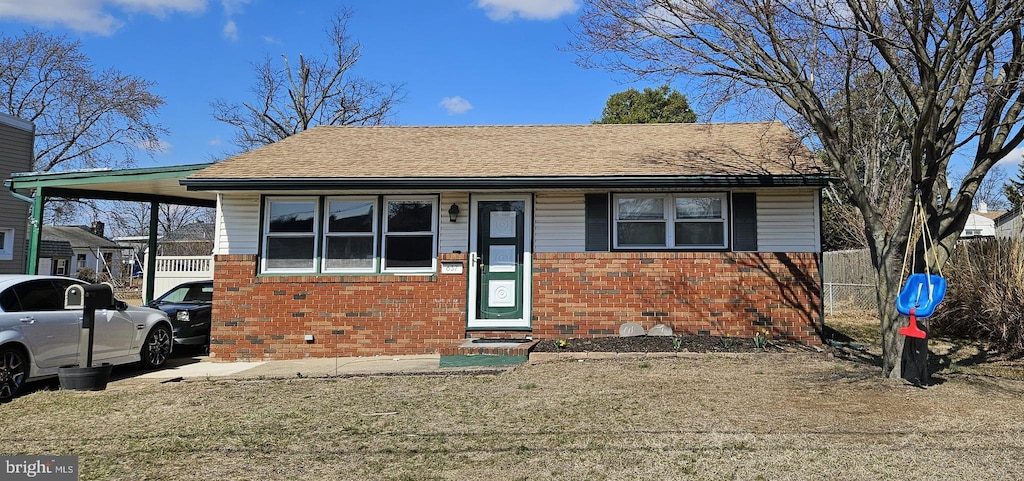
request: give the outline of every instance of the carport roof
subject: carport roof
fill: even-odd
[[[123,169],[95,169],[59,172],[32,172],[11,174],[11,178],[4,181],[6,187],[15,191],[32,190],[43,188],[47,197],[57,197],[168,203],[209,207],[216,207],[216,193],[207,191],[190,191],[180,184],[178,180],[207,168],[213,164],[192,164],[186,165],[162,167]]]

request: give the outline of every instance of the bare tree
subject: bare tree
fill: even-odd
[[[299,53],[297,65],[293,67],[286,56],[282,55],[282,64],[277,64],[268,58],[261,64],[255,65],[256,81],[251,90],[255,97],[253,102],[231,103],[219,98],[212,105],[215,119],[236,127],[235,144],[243,151],[275,142],[317,125],[380,125],[387,120],[396,104],[404,98],[402,86],[384,84],[355,76],[352,71],[362,54],[362,45],[352,40],[348,33],[348,23],[352,14],[351,10],[343,10],[335,15],[327,32],[332,50],[322,59],[308,58]]]
[[[153,152],[159,148],[159,137],[166,131],[152,120],[164,100],[150,92],[153,83],[112,69],[98,71],[81,51],[80,42],[36,31],[29,31],[19,36],[0,35],[0,110],[34,123],[36,128],[34,171],[41,172],[104,167],[115,168],[132,166],[139,151]],[[81,203],[55,201],[48,204],[47,221],[64,222],[73,219],[81,207]]]
[[[0,104],[7,113],[34,122],[36,130],[34,170],[40,172],[81,168],[124,167],[134,165],[137,151],[153,151],[159,148],[159,136],[165,130],[150,119],[164,102],[162,98],[149,92],[152,82],[111,69],[96,71],[90,61],[80,50],[79,42],[30,30],[19,37],[0,36]]]
[[[903,276],[901,258],[910,240],[913,200],[918,191],[928,213],[928,228],[937,243],[933,253],[939,265],[946,262],[965,223],[981,183],[988,171],[1024,140],[1019,122],[1024,105],[1022,78],[1024,60],[1024,0],[919,0],[888,2],[864,0],[788,2],[779,0],[585,0],[576,45],[584,65],[616,69],[639,75],[687,75],[707,80],[708,91],[727,101],[743,95],[763,95],[776,100],[808,129],[809,141],[822,152],[825,165],[840,178],[846,193],[860,212],[875,271],[883,345],[883,376],[899,377],[903,345],[898,330],[901,324],[893,302]],[[890,115],[907,152],[889,158],[863,144],[861,115],[849,115],[857,104],[857,81],[868,78],[894,82],[893,89],[880,89],[882,106],[864,110],[865,117]],[[902,157],[909,164],[910,182],[882,182],[878,187],[898,189],[898,222],[888,227],[883,206],[876,205],[864,172]],[[955,191],[947,181],[953,156],[967,157],[970,167]]]
[[[94,213],[95,217],[105,222],[113,237],[140,236],[148,235],[151,209],[148,203],[124,201],[110,201],[105,203],[103,211]],[[161,236],[192,223],[199,222],[213,224],[215,212],[213,208],[170,204],[158,204],[157,225],[157,235]]]
[[[991,169],[982,181],[979,187],[975,200],[975,209],[979,209],[983,201],[986,205],[987,209],[996,211],[1007,210],[1011,207],[1005,195],[1004,186],[1008,181],[1008,175],[1003,167],[997,166]]]

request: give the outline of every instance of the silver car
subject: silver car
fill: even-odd
[[[60,366],[78,365],[82,310],[64,310],[65,290],[71,285],[84,283],[80,280],[63,277],[30,275],[0,275],[0,402],[16,395],[27,381],[56,376]],[[93,350],[93,363],[103,362],[115,365],[139,362],[150,368],[162,367],[172,349],[171,324],[163,311],[141,307],[130,307],[117,300],[115,308],[96,310]]]

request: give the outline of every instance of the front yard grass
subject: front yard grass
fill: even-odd
[[[37,391],[0,406],[0,432],[5,454],[79,455],[82,480],[99,479],[324,479],[448,480],[527,479],[1011,479],[1019,476],[1019,454],[1024,448],[1024,381],[974,374],[967,370],[943,374],[941,383],[922,389],[879,378],[877,367],[820,354],[711,354],[674,358],[560,361],[524,365],[499,373],[156,383],[124,380],[101,392]]]

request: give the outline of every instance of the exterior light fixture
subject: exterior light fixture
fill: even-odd
[[[460,210],[457,204],[453,203],[448,210],[449,217],[451,222],[457,222],[458,215]]]

